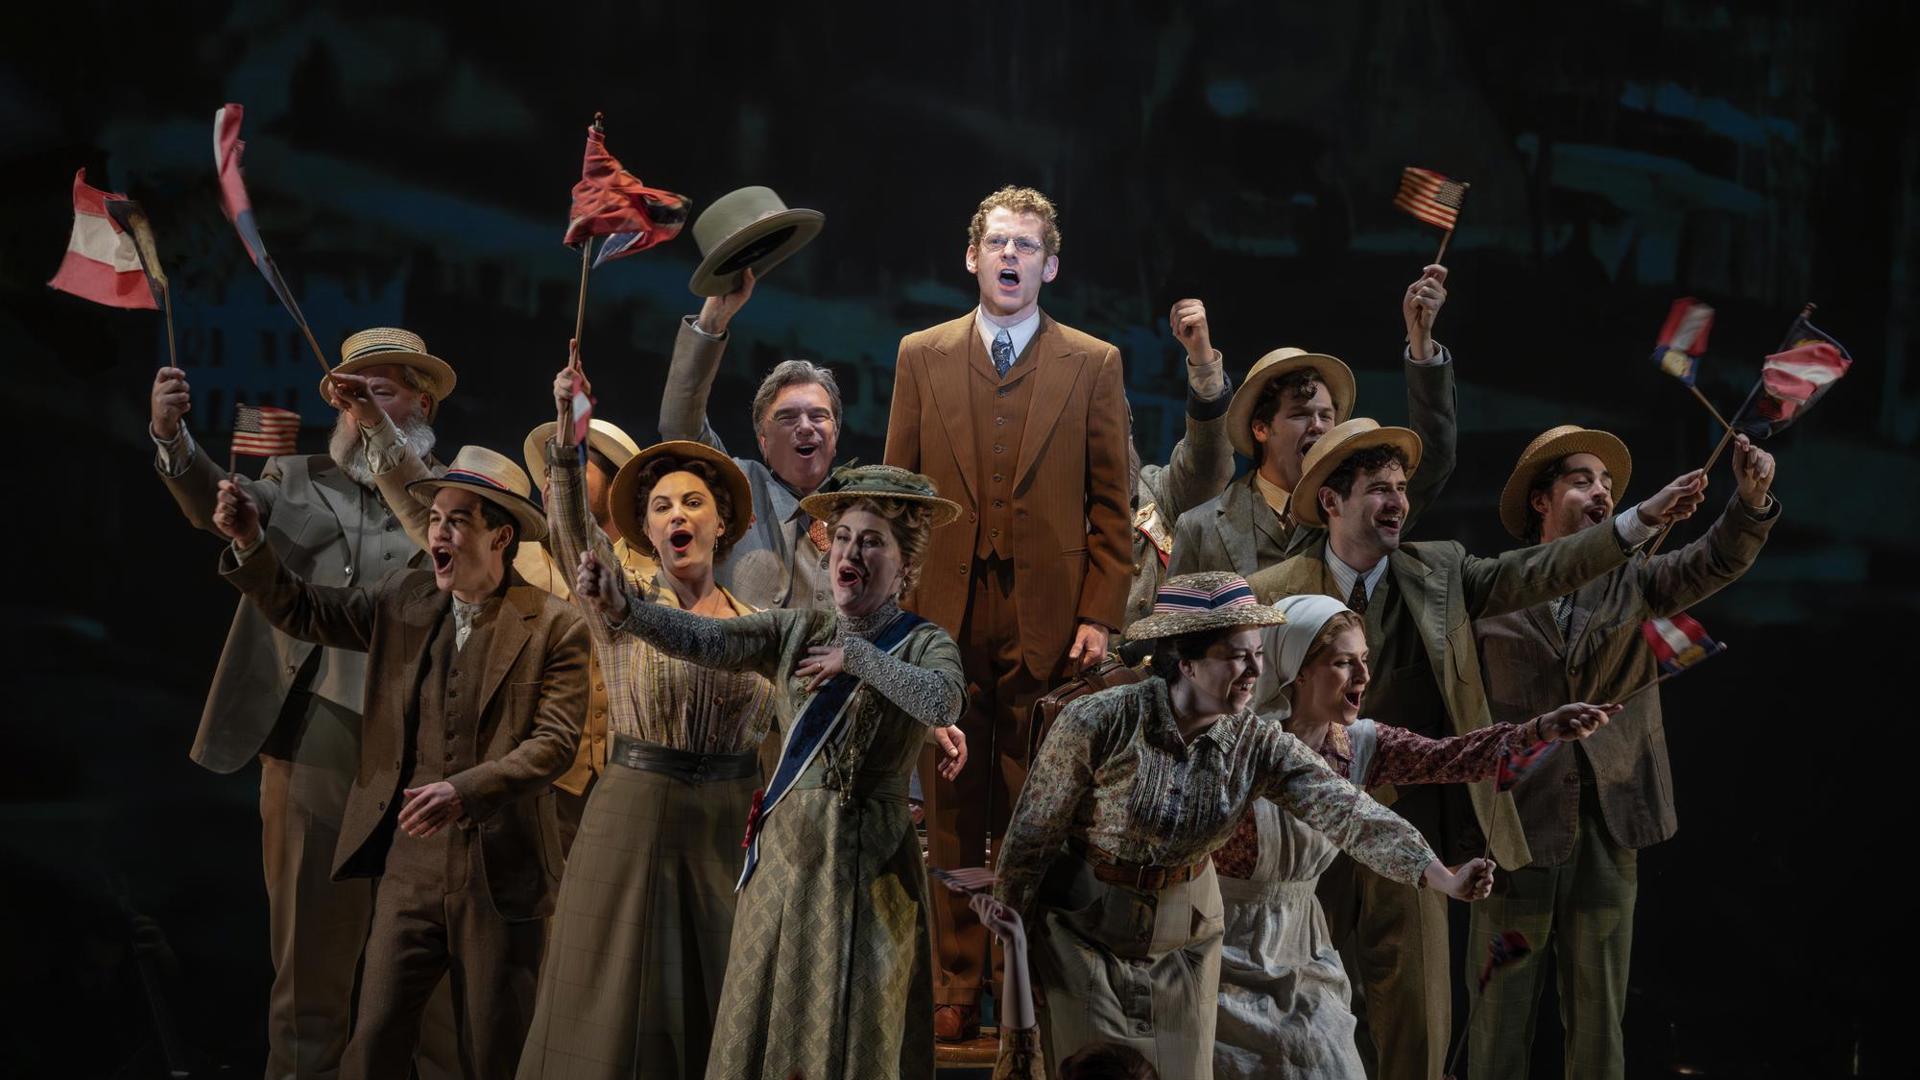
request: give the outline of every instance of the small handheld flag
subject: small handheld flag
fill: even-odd
[[[1490,943],[1488,956],[1478,977],[1478,988],[1483,994],[1496,972],[1526,957],[1532,951],[1530,941],[1518,930],[1505,930],[1496,935]]]
[[[276,407],[237,404],[231,447],[233,455],[268,457],[294,454],[301,421],[298,413]]]
[[[246,145],[239,137],[244,110],[241,105],[230,103],[215,112],[213,146],[223,213],[234,226],[250,258],[305,336],[323,371],[330,372],[330,367],[292,293],[260,237],[242,175],[241,160]]]
[[[580,180],[573,189],[569,225],[563,241],[569,247],[586,241],[593,236],[609,236],[592,264],[595,268],[607,261],[638,253],[677,236],[686,223],[690,202],[684,195],[647,187],[606,150],[603,131],[597,126],[589,126]]]
[[[1677,674],[1725,650],[1725,646],[1711,637],[1699,622],[1682,611],[1670,617],[1649,619],[1641,625],[1642,634],[1654,656],[1663,677]]]
[[[1714,308],[1691,297],[1684,297],[1674,302],[1659,335],[1653,355],[1654,361],[1662,371],[1676,378],[1689,387],[1694,386],[1700,357],[1704,354],[1714,318]]]
[[[1765,358],[1762,369],[1760,392],[1738,427],[1754,438],[1767,438],[1784,429],[1822,398],[1853,364],[1850,354],[1838,341],[1811,324],[1805,310],[1795,320],[1782,343],[1781,350]]]
[[[1557,739],[1537,743],[1525,748],[1511,752],[1499,761],[1496,774],[1495,785],[1497,793],[1509,792],[1530,771],[1536,767],[1561,745]]]
[[[76,172],[72,190],[74,222],[66,254],[48,286],[99,304],[126,309],[158,310],[164,275],[156,282],[143,262],[135,234],[111,212],[118,203],[138,209],[125,195],[98,190],[85,183],[85,168]]]
[[[1439,172],[1415,167],[1405,167],[1394,202],[1395,206],[1424,222],[1450,232],[1455,228],[1469,183],[1451,180]]]

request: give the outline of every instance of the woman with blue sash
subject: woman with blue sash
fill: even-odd
[[[783,749],[778,767],[752,809],[729,960],[706,1074],[709,1080],[923,1078],[934,1073],[926,875],[907,803],[908,779],[931,732],[956,724],[965,703],[960,653],[946,633],[897,605],[921,568],[931,529],[954,521],[960,510],[920,475],[884,465],[840,468],[801,508],[827,524],[834,611],[772,610],[722,621],[631,599],[623,578],[589,553],[581,559],[575,584],[609,621],[675,657],[721,670],[759,673],[773,680]],[[957,772],[965,753],[948,738],[945,770]]]

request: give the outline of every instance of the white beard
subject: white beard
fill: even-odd
[[[357,422],[350,413],[342,412],[329,441],[329,456],[356,484],[369,489],[375,488],[375,483],[366,455],[365,445]],[[424,462],[431,453],[436,443],[436,436],[422,410],[417,409],[406,421],[397,424],[403,445]]]

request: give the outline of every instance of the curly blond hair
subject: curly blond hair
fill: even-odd
[[[1040,218],[1043,224],[1043,245],[1046,256],[1057,256],[1061,249],[1061,235],[1057,223],[1057,209],[1045,195],[1033,188],[1008,185],[994,192],[982,200],[971,220],[969,228],[969,245],[977,248],[984,237],[986,217],[996,208],[1003,208],[1017,214],[1032,214]]]
[[[839,505],[826,523],[831,532],[845,514],[854,510],[866,510],[886,519],[901,550],[903,566],[900,592],[902,596],[912,591],[918,580],[931,534],[933,508],[924,502],[874,496],[852,499]]]

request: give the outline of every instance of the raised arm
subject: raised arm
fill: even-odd
[[[1073,826],[1077,809],[1092,790],[1100,713],[1089,705],[1093,697],[1082,697],[1068,706],[1048,732],[1024,784],[999,852],[994,897],[1021,914],[1030,914],[1040,881]]]
[[[447,779],[458,795],[467,818],[481,823],[506,803],[538,792],[563,775],[573,765],[579,737],[579,724],[587,709],[589,644],[585,620],[579,612],[569,611],[551,627],[552,637],[541,673],[533,721],[527,736],[503,757],[482,762]]]
[[[383,499],[399,521],[410,540],[423,550],[427,547],[427,529],[431,509],[407,490],[409,483],[434,476],[432,468],[404,442],[396,425],[374,399],[367,379],[357,375],[336,375],[329,386],[335,396],[334,404],[348,414],[359,427],[369,470]]]
[[[1779,518],[1781,507],[1770,491],[1775,463],[1773,456],[1752,445],[1744,434],[1736,438],[1732,466],[1738,489],[1708,532],[1683,548],[1645,560],[1637,567],[1650,613],[1663,618],[1695,605],[1743,575],[1751,568]]]
[[[775,609],[723,620],[713,619],[661,604],[632,601],[622,571],[587,553],[575,568],[574,592],[592,606],[595,613],[588,618],[603,618],[618,632],[633,633],[672,656],[717,669],[758,673],[774,681],[787,674],[781,670],[787,637],[813,613]]]
[[[1436,500],[1455,467],[1457,454],[1457,415],[1455,370],[1451,353],[1431,336],[1446,295],[1447,268],[1436,263],[1423,267],[1422,276],[1409,286],[1403,298],[1402,312],[1408,338],[1403,360],[1406,377],[1410,426],[1419,435],[1423,448],[1421,465],[1408,483],[1408,526]]]
[[[316,586],[305,581],[284,566],[271,545],[260,543],[264,535],[257,509],[240,486],[228,480],[220,485],[219,503],[213,514],[216,528],[233,542],[220,555],[220,571],[223,577],[249,597],[273,625],[290,636],[326,646],[364,651],[370,649],[379,588],[388,587],[403,570],[388,575],[376,588]]]
[[[229,479],[229,473],[198,447],[182,420],[191,407],[189,385],[183,370],[167,366],[157,371],[150,397],[150,434],[155,446],[155,468],[187,519],[194,527],[223,536],[213,521],[221,481]],[[258,481],[241,476],[230,477],[248,494],[264,522],[270,522],[280,489],[280,472],[277,458],[268,460]]]
[[[1226,427],[1225,413],[1231,397],[1231,379],[1225,374],[1222,354],[1212,347],[1203,302],[1190,298],[1176,303],[1169,317],[1175,336],[1187,349],[1188,388],[1185,435],[1176,444],[1164,469],[1143,470],[1143,480],[1150,489],[1162,519],[1171,526],[1186,511],[1220,494],[1233,476],[1233,451]]]
[[[602,566],[615,567],[620,565],[610,538],[593,518],[586,493],[585,474],[574,437],[571,410],[572,395],[571,382],[574,369],[569,365],[556,374],[553,389],[558,417],[554,437],[542,449],[548,469],[548,488],[545,494],[547,520],[556,563],[569,571],[579,564],[582,553],[591,550]],[[598,624],[590,605],[581,600],[580,607]]]
[[[755,276],[750,269],[742,272],[740,284],[730,293],[706,299],[698,316],[681,318],[660,407],[660,432],[663,439],[698,441],[725,453],[727,448],[708,422],[707,408],[711,391],[727,342],[727,329],[732,317],[745,305],[753,290]]]

